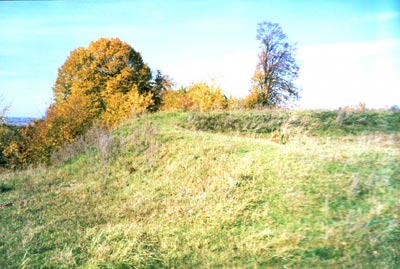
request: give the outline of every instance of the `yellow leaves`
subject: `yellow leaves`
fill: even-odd
[[[5,147],[2,151],[2,155],[7,159],[9,169],[10,168],[16,168],[20,161],[21,154],[20,153],[20,149],[18,143],[15,141],[11,141],[9,145]]]
[[[163,93],[163,101],[162,110],[182,110],[205,111],[209,111],[222,110],[226,108],[226,99],[222,92],[220,87],[215,85],[209,85],[203,82],[197,82],[199,83],[194,83],[187,88],[182,88],[177,91],[168,90]]]
[[[211,85],[211,86],[203,82],[198,82],[200,83],[195,83],[191,85],[188,89],[189,97],[194,105],[194,110],[199,111],[205,111],[222,110],[224,106],[225,99],[219,86]]]
[[[265,85],[264,80],[263,74],[258,70],[256,70],[254,74],[252,79],[253,85],[249,95],[245,98],[244,103],[245,107],[251,109],[257,108],[261,108],[266,106],[270,106],[271,107],[275,105],[271,103],[270,93],[268,91],[268,87]]]
[[[245,107],[251,109],[256,108],[258,104],[259,106],[260,100],[259,102],[260,93],[256,91],[252,90],[254,91],[249,92],[251,93],[245,98],[244,104],[245,102]]]
[[[244,99],[231,97],[226,100],[226,105],[225,109],[229,111],[233,111],[240,110],[244,109],[245,104],[244,103]]]
[[[259,88],[261,88],[262,89],[264,85],[264,79],[265,79],[263,74],[258,68],[254,73],[252,78],[253,86]]]
[[[69,99],[61,105],[56,105],[51,109],[49,109],[45,122],[53,125],[53,127],[47,126],[47,129],[52,130],[52,133],[59,133],[61,141],[61,143],[70,142],[74,140],[78,136],[82,134],[90,127],[91,123],[95,118],[98,112],[97,110],[89,109],[92,101],[88,97],[75,95],[71,95]]]
[[[133,76],[132,75],[130,68],[126,67],[125,67],[115,77],[111,77],[106,83],[106,87],[104,91],[102,93],[103,96],[105,96],[119,92],[121,92],[125,93],[132,89],[133,85],[134,85],[132,81],[129,79]]]
[[[1,152],[5,155],[4,156],[8,157],[12,155],[18,155],[19,151],[19,149],[18,144],[14,141],[13,141]]]
[[[135,92],[131,92],[132,94],[130,99],[127,99],[130,101],[133,111],[137,114],[143,113],[147,111],[149,107],[151,107],[154,103],[152,93],[148,93],[140,95],[137,91]]]
[[[131,90],[127,93],[119,92],[114,93],[104,97],[104,99],[106,106],[106,111],[102,114],[101,118],[104,124],[108,125],[112,127],[116,125],[119,122],[128,118],[134,114],[139,114],[147,111],[149,107],[153,105],[154,101],[153,101],[151,93],[139,94],[136,86],[133,86]]]
[[[139,73],[143,76],[149,75],[148,74],[148,70],[147,72],[146,68],[141,68],[143,69],[140,69]]]
[[[186,106],[183,104],[186,99],[186,98],[184,94],[182,94],[182,90],[175,91],[171,89],[167,90],[162,93],[162,104],[161,109],[165,111],[186,110],[190,106]]]

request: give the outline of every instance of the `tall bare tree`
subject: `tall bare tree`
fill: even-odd
[[[274,107],[281,106],[291,101],[299,98],[299,89],[293,84],[299,73],[299,68],[294,57],[296,50],[295,44],[289,44],[287,36],[283,32],[279,24],[270,22],[263,22],[258,24],[257,33],[257,38],[260,42],[260,46],[259,61],[252,79],[253,85],[251,92],[246,101],[248,107],[254,108],[258,106],[267,107]]]

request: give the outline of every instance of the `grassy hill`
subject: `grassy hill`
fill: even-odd
[[[158,113],[129,120],[109,134],[97,129],[53,157],[54,166],[0,175],[0,268],[399,268],[400,264],[400,112],[342,112],[306,111],[302,112],[254,112],[199,114],[171,113]]]

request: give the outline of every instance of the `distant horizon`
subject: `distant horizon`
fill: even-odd
[[[3,106],[10,105],[9,117],[43,117],[52,100],[52,88],[57,77],[57,71],[65,61],[71,51],[79,47],[87,47],[90,42],[102,37],[117,37],[129,44],[142,55],[144,61],[154,70],[160,69],[162,73],[171,76],[179,86],[188,86],[191,82],[212,81],[220,85],[226,96],[245,97],[251,88],[251,79],[257,63],[259,44],[255,37],[257,24],[263,21],[271,21],[279,23],[290,42],[297,44],[297,60],[300,66],[300,74],[297,84],[302,90],[300,94],[301,99],[296,104],[299,109],[332,109],[365,103],[367,108],[389,108],[400,103],[400,3],[395,0],[369,1],[356,0],[348,1],[323,1],[311,0],[299,2],[291,0],[273,1],[250,0],[246,1],[213,1],[209,0],[171,1],[122,1],[22,1],[0,2],[0,65],[0,94]]]
[[[26,116],[28,117],[20,116],[7,116],[4,118],[9,119],[39,119],[42,117],[36,117]]]

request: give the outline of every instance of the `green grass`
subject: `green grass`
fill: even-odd
[[[349,124],[342,128],[337,126],[320,129],[328,123],[323,112],[303,112],[303,125],[290,124],[283,129],[282,124],[271,131],[290,135],[284,142],[272,136],[256,135],[249,122],[258,122],[261,115],[247,114],[248,130],[223,129],[206,132],[193,127],[195,115],[176,113],[158,113],[127,121],[113,132],[113,142],[105,156],[100,147],[78,153],[76,157],[62,165],[0,175],[0,268],[398,268],[400,264],[399,246],[400,234],[400,154],[398,125],[394,124],[398,119],[387,111],[371,115],[381,126]],[[288,116],[283,112],[274,112],[274,117],[280,119]],[[225,116],[241,120],[238,114],[232,113]]]
[[[367,111],[363,112],[338,110],[338,111],[253,111],[222,113],[199,113],[191,115],[181,126],[195,130],[223,132],[266,134],[282,131],[282,128],[290,128],[294,131],[304,133],[313,136],[339,136],[353,134],[357,135],[379,133],[396,133],[400,132],[400,111]]]

